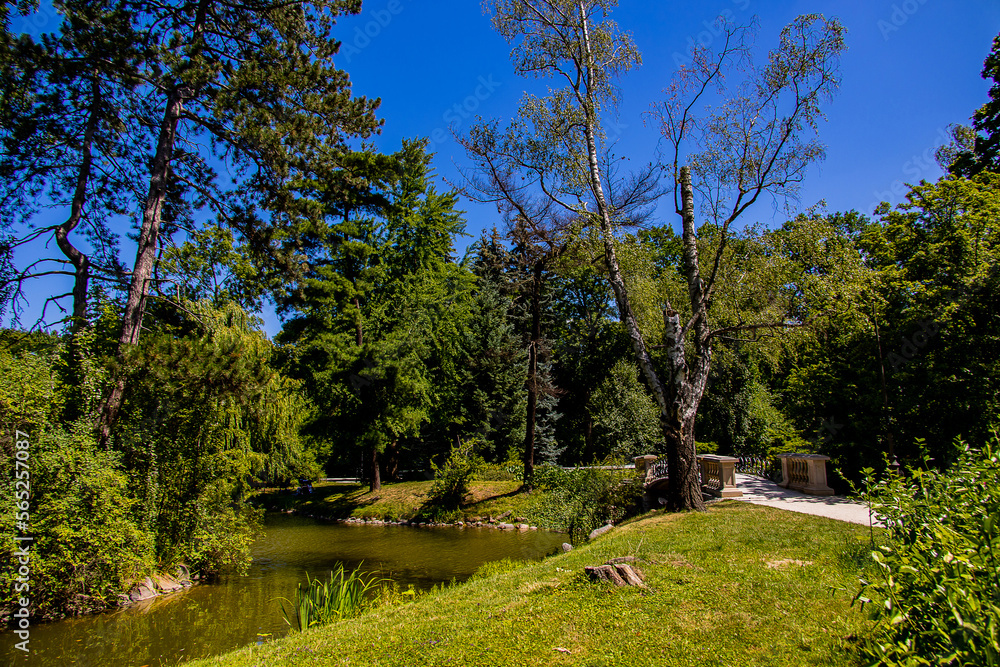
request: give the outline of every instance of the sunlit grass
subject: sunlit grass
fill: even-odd
[[[850,603],[857,586],[857,563],[850,546],[867,539],[868,527],[729,501],[713,506],[705,513],[674,515],[653,514],[633,520],[589,544],[538,563],[494,568],[466,583],[423,595],[412,603],[378,607],[338,624],[194,664],[239,667],[255,665],[481,665],[485,667],[540,665],[632,665],[653,667],[855,665],[854,639],[865,632],[866,620]],[[586,581],[582,568],[622,555],[638,556],[650,589],[617,589]]]

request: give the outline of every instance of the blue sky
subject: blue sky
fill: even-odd
[[[972,112],[986,101],[988,84],[979,77],[982,64],[1000,27],[1000,3],[995,0],[868,0],[864,2],[725,0],[697,3],[622,1],[614,15],[621,28],[631,32],[645,62],[622,82],[619,154],[628,155],[637,165],[654,158],[659,137],[654,128],[644,126],[643,113],[659,98],[692,42],[713,43],[712,24],[720,14],[742,23],[756,16],[761,24],[757,44],[762,54],[775,45],[781,28],[801,13],[821,13],[839,18],[846,27],[848,49],[842,61],[842,86],[834,102],[826,107],[828,122],[820,127],[820,137],[828,146],[827,160],[813,168],[802,188],[800,210],[825,200],[829,212],[856,209],[869,214],[880,201],[901,202],[906,184],[939,177],[933,150],[944,141],[948,124],[967,123]],[[397,150],[403,138],[432,137],[439,178],[459,182],[458,168],[468,162],[450,133],[467,129],[476,115],[510,121],[527,86],[538,86],[515,75],[509,61],[510,45],[494,33],[477,0],[366,0],[359,16],[341,18],[337,30],[343,42],[339,65],[350,73],[356,94],[381,98],[385,129],[374,143],[385,152]],[[471,235],[498,223],[495,207],[462,201]],[[769,201],[750,211],[745,221],[781,222]],[[273,315],[265,315],[269,333],[280,327]],[[69,291],[48,283],[41,291],[51,294]]]
[[[657,100],[693,41],[712,43],[712,22],[723,13],[741,23],[756,15],[761,23],[757,44],[762,53],[776,44],[780,29],[799,14],[813,12],[838,17],[848,29],[848,50],[842,62],[842,86],[834,102],[827,107],[829,122],[820,128],[821,138],[829,147],[827,160],[813,170],[802,189],[802,207],[826,200],[828,211],[856,209],[869,213],[883,198],[895,204],[903,200],[904,183],[939,177],[932,151],[943,141],[948,124],[967,122],[973,110],[985,102],[988,85],[979,77],[983,61],[1000,26],[1000,4],[992,0],[929,0],[845,2],[763,2],[759,0],[718,0],[701,3],[646,2],[623,0],[614,16],[620,27],[631,32],[644,58],[643,66],[622,81],[621,140],[618,150],[639,164],[652,158],[659,138],[654,128],[644,126],[643,113]],[[466,164],[465,156],[446,131],[450,124],[460,131],[471,124],[466,109],[488,118],[511,119],[528,82],[515,75],[509,61],[510,46],[493,32],[478,3],[470,0],[369,0],[360,16],[341,20],[344,41],[342,65],[351,74],[357,94],[381,97],[385,130],[376,143],[384,150],[395,150],[403,137],[432,136],[446,139],[435,143],[439,176],[453,181],[460,178],[455,166]],[[496,223],[495,208],[465,202],[471,232]],[[758,219],[771,220],[774,213],[769,202],[754,212]]]

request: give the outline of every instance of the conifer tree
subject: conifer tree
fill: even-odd
[[[148,73],[148,95],[157,115],[150,118],[157,134],[149,160],[148,190],[142,206],[137,252],[127,290],[119,346],[120,358],[139,338],[165,223],[195,226],[193,211],[207,205],[219,223],[235,228],[250,251],[269,249],[277,226],[318,212],[315,202],[296,198],[297,186],[328,173],[350,137],[367,137],[380,127],[373,114],[379,102],[351,97],[349,77],[333,63],[340,46],[332,34],[336,16],[361,10],[358,0],[325,0],[280,2],[257,0],[234,2],[175,0],[156,4],[138,3],[133,6],[135,23],[147,28],[155,60]],[[124,389],[124,376],[118,380],[105,403],[99,428],[102,440],[107,440],[120,408]],[[231,188],[214,170],[218,161],[237,177]]]
[[[396,459],[403,440],[416,437],[429,416],[435,401],[430,360],[444,348],[438,339],[451,331],[448,322],[458,303],[469,298],[471,276],[452,261],[453,237],[463,230],[455,193],[438,193],[430,182],[430,158],[422,142],[406,142],[399,153],[385,157],[366,150],[344,161],[351,166],[337,175],[318,196],[328,201],[326,221],[306,234],[300,261],[307,265],[302,277],[278,297],[281,311],[288,319],[278,339],[285,345],[295,375],[309,379],[316,402],[324,411],[312,428],[343,445],[362,444],[365,472],[374,491],[381,487],[381,454]]]

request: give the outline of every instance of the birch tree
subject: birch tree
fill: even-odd
[[[673,151],[665,164],[673,177],[674,208],[681,221],[683,250],[681,271],[687,285],[686,304],[665,303],[661,345],[648,344],[637,319],[616,250],[616,229],[628,220],[627,209],[615,200],[630,202],[631,187],[620,188],[625,195],[613,198],[607,157],[611,143],[604,129],[617,110],[617,80],[641,61],[630,36],[622,32],[610,18],[614,0],[499,0],[487,3],[496,30],[515,45],[511,56],[518,74],[548,79],[561,85],[544,98],[525,96],[520,116],[531,120],[531,140],[550,148],[549,181],[537,176],[536,189],[564,209],[586,217],[601,230],[608,275],[622,322],[643,375],[659,410],[669,469],[668,509],[704,509],[695,452],[694,423],[710,370],[712,339],[739,331],[761,331],[799,324],[785,319],[747,322],[713,329],[709,314],[728,238],[734,225],[762,195],[792,196],[808,165],[823,155],[819,142],[801,138],[814,130],[821,115],[819,106],[837,87],[836,66],[844,42],[841,24],[813,15],[801,17],[783,31],[779,48],[771,52],[766,66],[752,67],[750,29],[728,26],[718,54],[699,48],[668,91],[668,100],[653,111]],[[700,256],[695,196],[719,233],[714,234],[715,251],[705,267]],[[725,91],[725,75],[734,68],[746,76],[735,88]],[[714,93],[722,104],[700,116],[701,108]],[[630,182],[637,185],[649,180],[641,175]]]

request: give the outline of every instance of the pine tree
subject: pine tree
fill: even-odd
[[[276,226],[317,213],[316,201],[296,197],[301,185],[329,173],[337,156],[345,154],[348,137],[368,137],[380,127],[373,114],[379,102],[351,97],[349,77],[333,63],[340,46],[331,33],[338,14],[359,12],[361,4],[355,0],[322,0],[275,3],[270,0],[245,0],[234,2],[174,0],[153,5],[141,3],[133,7],[135,24],[148,28],[149,46],[155,57],[148,73],[150,102],[159,114],[149,119],[157,134],[149,161],[149,186],[142,209],[137,252],[126,297],[119,346],[120,358],[139,338],[164,225],[186,222],[196,227],[195,210],[207,205],[219,220],[236,229],[249,250],[270,250]],[[101,440],[108,439],[122,402],[124,376],[115,385],[104,406],[100,426]],[[215,172],[219,161],[237,178],[232,188]]]

